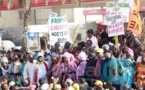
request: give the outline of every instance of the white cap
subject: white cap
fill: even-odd
[[[13,82],[12,80],[9,84],[9,87],[16,85],[15,84],[14,80]]]
[[[4,62],[4,63],[8,63],[8,61],[7,57],[2,57],[1,59],[1,63]]]
[[[38,53],[38,57],[41,57],[39,56],[43,57],[44,55],[42,53]]]
[[[47,83],[45,83],[41,86],[40,90],[48,90],[49,86]]]
[[[108,44],[105,44],[101,47],[104,49],[109,50],[110,48]]]
[[[68,78],[65,83],[65,84],[69,83],[71,86],[73,83],[72,79]]]
[[[83,51],[79,53],[78,58],[79,59],[85,61],[87,60],[87,56],[85,52],[83,52]]]

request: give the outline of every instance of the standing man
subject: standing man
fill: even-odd
[[[89,29],[87,32],[87,40],[91,40],[92,42],[92,47],[98,47],[98,42],[97,38],[92,34],[94,33],[92,29]]]
[[[32,75],[31,82],[37,83],[39,85],[38,81],[39,81],[40,78],[46,78],[47,81],[46,73],[47,75],[48,71],[48,63],[44,61],[44,57],[42,53],[38,53],[37,61],[35,65],[34,63]]]
[[[24,79],[31,79],[33,77],[31,77],[33,72],[33,68],[32,68],[36,62],[35,60],[34,62],[34,56],[31,54],[28,55],[28,60],[26,66],[25,64],[24,72],[24,76],[23,74]]]
[[[92,85],[92,81],[90,81],[94,79],[95,80],[96,79],[94,71],[95,71],[96,63],[98,59],[98,57],[96,56],[94,48],[93,49],[92,47],[88,49],[88,59],[85,70],[84,77],[88,79],[88,83],[91,87]]]

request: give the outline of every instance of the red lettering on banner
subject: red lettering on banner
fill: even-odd
[[[68,26],[66,25],[53,25],[52,27],[51,25],[51,30],[62,30],[66,28]]]

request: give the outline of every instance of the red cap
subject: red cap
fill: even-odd
[[[104,26],[104,23],[103,22],[99,22],[98,25],[100,25]]]

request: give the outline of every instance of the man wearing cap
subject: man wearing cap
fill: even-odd
[[[98,42],[97,38],[92,34],[94,33],[92,29],[89,29],[87,32],[87,40],[91,40],[92,42],[92,47],[98,47]]]
[[[98,80],[105,81],[105,78],[103,74],[103,68],[106,61],[105,62],[104,54],[104,50],[102,48],[98,48],[94,51],[96,51],[96,55],[98,56],[98,59],[96,63],[95,71],[95,75]]]
[[[46,78],[46,81],[48,81],[47,77],[46,76],[47,72],[48,74],[48,63],[44,61],[44,55],[42,53],[38,53],[37,62],[34,64],[33,69],[32,75],[31,78],[31,82],[37,83],[39,85],[38,81],[39,81],[40,78]]]
[[[2,74],[3,76],[7,76],[11,71],[11,67],[8,65],[8,61],[7,57],[2,57],[1,62],[1,66]]]

